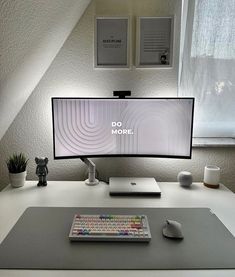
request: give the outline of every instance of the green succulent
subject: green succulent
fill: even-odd
[[[27,166],[28,160],[23,153],[17,154],[18,153],[14,153],[13,155],[9,157],[9,158],[6,162],[8,169],[10,173],[20,173],[25,171]]]

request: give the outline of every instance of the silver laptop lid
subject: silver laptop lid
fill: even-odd
[[[161,191],[159,186],[154,178],[131,177],[130,177],[112,177],[109,179],[110,195],[160,195]]]

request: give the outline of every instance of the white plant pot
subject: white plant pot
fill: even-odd
[[[9,177],[11,186],[15,188],[21,187],[24,186],[26,178],[26,171],[19,173],[9,173]]]

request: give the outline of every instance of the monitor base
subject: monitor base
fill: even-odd
[[[96,172],[96,167],[95,165],[90,159],[86,158],[81,158],[81,159],[88,167],[88,179],[85,180],[85,184],[91,186],[97,185],[99,182],[99,180],[95,178]]]
[[[161,194],[161,190],[158,184],[155,179],[156,178],[146,177],[147,178],[139,177],[110,177],[109,180],[109,194],[112,196],[160,196]]]
[[[89,179],[86,179],[85,182],[86,185],[93,186],[99,184],[99,180],[95,179],[94,181],[90,181]]]

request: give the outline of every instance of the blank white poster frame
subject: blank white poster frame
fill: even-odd
[[[130,64],[130,37],[130,22],[129,17],[95,17],[95,28],[94,51],[94,68],[129,68]]]
[[[136,40],[136,68],[172,68],[173,64],[173,52],[174,30],[174,16],[169,16],[165,17],[137,17]],[[147,26],[143,25],[147,23]],[[148,26],[148,28],[145,27]]]

